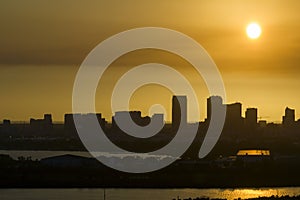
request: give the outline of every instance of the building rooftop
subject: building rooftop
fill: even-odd
[[[237,156],[245,156],[249,155],[250,156],[262,156],[260,155],[266,156],[270,156],[270,151],[268,150],[239,150],[237,154]]]

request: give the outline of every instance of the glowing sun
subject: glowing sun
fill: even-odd
[[[261,28],[259,24],[255,23],[251,23],[247,26],[246,30],[247,36],[252,39],[256,39],[260,37],[259,36],[261,35]]]

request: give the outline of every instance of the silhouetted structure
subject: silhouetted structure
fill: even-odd
[[[226,117],[228,120],[229,121],[234,121],[236,123],[241,123],[242,121],[242,115],[241,117],[242,109],[242,104],[237,102],[238,103],[228,104],[227,103]]]
[[[120,120],[125,119],[128,117],[128,114],[135,123],[136,124],[140,126],[145,126],[149,124],[151,120],[152,119],[148,116],[144,117],[141,116],[141,112],[139,111],[117,111],[119,112],[115,112],[115,116],[112,117],[112,125],[113,127],[117,126],[117,124],[115,118],[119,118]]]
[[[258,124],[260,128],[264,128],[267,127],[267,121],[265,120],[259,120]]]
[[[243,162],[244,165],[248,165],[252,163],[256,164],[260,162],[264,162],[270,160],[271,158],[270,150],[262,150],[254,149],[251,149],[247,150],[239,150],[237,154],[237,158],[238,162],[239,160]]]
[[[97,119],[102,129],[110,140],[126,150],[135,151],[135,147],[140,152],[154,151],[169,143],[176,134],[180,124],[186,125],[184,131],[189,138],[188,130],[197,126],[198,131],[192,146],[184,156],[191,158],[197,157],[197,154],[207,132],[209,121],[212,116],[212,110],[214,106],[218,107],[227,108],[225,123],[219,142],[227,148],[216,148],[216,152],[220,152],[233,151],[237,148],[260,148],[259,144],[262,144],[269,148],[271,146],[276,149],[286,149],[291,152],[299,152],[297,144],[300,144],[300,121],[295,122],[295,109],[286,108],[283,120],[284,125],[262,121],[257,122],[257,108],[248,108],[245,115],[245,119],[241,116],[242,108],[242,103],[224,104],[222,98],[218,96],[212,96],[207,99],[207,118],[205,122],[196,123],[192,124],[187,122],[187,96],[173,96],[172,101],[172,124],[165,124],[163,114],[154,114],[151,118],[147,116],[141,116],[141,111],[126,111],[116,112],[116,116],[121,116],[131,117],[135,125],[133,126],[129,123],[128,129],[125,130],[117,126],[114,116],[112,119],[112,124],[107,123],[100,113],[96,114],[92,113],[84,114],[65,114],[65,118],[64,124],[53,124],[51,114],[46,114],[43,119],[31,119],[29,123],[11,123],[10,120],[5,120],[0,125],[0,145],[5,149],[50,149],[50,147],[56,149],[80,150],[84,149],[77,132],[73,119],[78,117],[79,127],[87,126],[91,125],[90,119]],[[284,148],[280,143],[286,142]],[[295,142],[291,145],[287,145],[291,141]],[[131,145],[135,142],[140,145]],[[151,131],[153,127],[156,131]],[[154,135],[150,133],[158,133]]]
[[[4,119],[3,122],[2,127],[1,125],[2,133],[3,133],[7,135],[8,134],[11,132],[11,124],[10,120]]]
[[[295,110],[293,109],[289,109],[291,108],[286,107],[285,112],[285,116],[283,116],[282,122],[284,126],[290,126],[294,125],[295,121]]]
[[[223,102],[222,97],[218,96],[212,96],[208,98],[207,101],[207,120],[210,120],[211,119],[212,107],[212,106],[221,107],[219,106],[224,106]]]
[[[238,135],[241,130],[243,126],[243,119],[241,115],[242,111],[242,104],[237,102],[237,103],[230,104],[226,104],[226,116],[224,128],[230,135]]]
[[[155,114],[153,115],[152,115],[151,119],[156,121],[160,122],[158,125],[158,126],[163,127],[164,125],[164,115],[162,114]]]
[[[257,125],[257,108],[247,108],[245,115],[245,125],[249,128],[255,128]]]
[[[4,119],[3,122],[3,127],[8,126],[12,125],[11,124],[11,121],[6,119]]]
[[[121,112],[116,112],[114,116],[112,118],[112,123],[111,128],[107,131],[110,133],[109,136],[111,139],[119,141],[129,141],[134,138],[127,136],[129,135],[138,135],[142,137],[148,137],[153,134],[160,132],[164,127],[164,115],[162,114],[154,114],[151,118],[148,116],[142,117],[141,112],[139,111],[119,111]]]
[[[50,114],[44,114],[44,118],[42,119],[35,119],[31,118],[30,121],[30,127],[32,130],[32,132],[36,133],[40,132],[45,133],[50,133],[48,132],[52,131],[53,126],[52,121],[52,115]]]
[[[185,124],[187,124],[187,97],[185,96],[173,96],[172,101],[172,125],[173,129],[177,130],[179,127],[180,123]]]
[[[76,114],[65,114],[64,117],[64,126],[66,131],[73,131],[75,130],[75,126],[73,116],[74,115]]]
[[[95,114],[91,113],[83,114],[76,113],[74,114],[65,114],[64,119],[64,130],[65,134],[70,135],[68,136],[73,136],[77,137],[77,133],[76,128],[74,121],[74,117],[76,117],[79,119],[89,119],[87,118],[94,116],[92,115],[96,115],[96,117],[101,128],[105,131],[106,129],[106,122],[104,118],[102,118],[102,114],[101,113],[97,113]]]
[[[209,122],[211,118],[212,113],[212,109],[214,106],[217,107],[226,106],[226,115],[224,127],[227,131],[234,132],[240,130],[243,124],[243,119],[241,115],[242,109],[242,104],[240,103],[227,104],[223,104],[223,101],[221,97],[219,96],[212,96],[207,99],[207,121]]]

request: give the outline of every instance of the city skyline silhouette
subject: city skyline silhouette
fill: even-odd
[[[285,107],[282,117],[282,121],[270,121],[268,120],[269,116],[262,116],[258,115],[259,111],[259,108],[253,107],[249,107],[243,108],[243,104],[239,102],[229,103],[223,103],[223,99],[221,97],[213,95],[214,96],[210,96],[207,100],[206,110],[206,114],[204,120],[201,121],[200,119],[197,121],[193,120],[191,121],[187,121],[190,123],[203,122],[209,118],[210,117],[209,108],[209,103],[208,99],[212,97],[218,97],[222,103],[222,105],[227,106],[227,109],[236,105],[241,108],[237,108],[240,116],[241,118],[246,119],[247,117],[247,112],[250,113],[252,109],[252,111],[251,116],[256,118],[256,122],[262,121],[268,123],[284,123],[285,120],[293,121],[295,122],[299,120],[300,120],[300,118],[296,119],[296,110],[288,106]],[[102,119],[103,119],[108,122],[112,123],[114,117],[116,113],[129,112],[133,112],[131,113],[138,112],[140,116],[141,117],[145,117],[143,118],[151,117],[151,115],[143,115],[143,113],[139,110],[117,110],[119,111],[115,111],[112,115],[112,118],[108,119],[103,117]],[[35,120],[35,118],[29,117],[28,120],[19,120],[15,121],[11,120],[13,122],[27,123]],[[51,121],[51,122],[61,123],[65,121],[65,116],[63,121],[56,121],[52,119],[52,115],[51,112],[43,115],[48,116],[50,115]],[[171,121],[165,120],[165,118],[164,113],[159,112],[154,114],[158,114],[163,115],[163,119],[164,123],[172,123],[172,120]],[[88,112],[88,113],[71,113],[73,114],[98,114],[102,115],[102,113],[100,112],[92,113]],[[171,109],[171,113],[172,114],[168,113],[166,114],[172,116],[171,120],[174,118],[172,110]],[[2,121],[11,121],[9,118],[3,118]],[[70,113],[65,113],[64,116],[70,114],[72,114]],[[284,119],[287,114],[289,116],[285,119]],[[171,104],[174,105],[174,102]],[[175,97],[176,95],[172,96]],[[245,112],[242,111],[245,110]],[[183,96],[185,95],[180,95]]]

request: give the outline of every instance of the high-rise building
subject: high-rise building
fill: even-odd
[[[223,103],[222,97],[218,96],[212,96],[208,98],[207,101],[207,120],[210,120],[211,119],[212,107],[213,106],[218,107],[216,108],[223,106],[224,106]]]
[[[242,112],[242,104],[240,103],[234,103],[232,104],[227,104],[227,111],[226,116],[230,121],[241,120],[242,118],[241,114]]]
[[[238,103],[228,104],[226,106],[226,117],[225,124],[224,128],[231,131],[233,133],[237,132],[238,131],[243,127],[243,119],[241,113],[242,115],[242,104],[237,102]]]
[[[245,115],[245,125],[249,127],[255,127],[257,124],[257,108],[247,108]]]
[[[285,116],[283,116],[283,120],[282,121],[285,126],[290,126],[294,124],[295,122],[295,110],[293,109],[289,109],[291,108],[286,107],[285,112]]]
[[[218,109],[219,108],[226,106],[226,117],[224,127],[226,129],[233,130],[235,131],[242,127],[243,123],[243,119],[241,114],[242,112],[242,104],[237,102],[238,103],[228,104],[223,104],[223,102],[222,97],[218,96],[212,96],[207,99],[207,120],[209,121],[211,120],[212,110],[214,108]]]
[[[187,97],[185,96],[173,96],[172,101],[172,124],[173,128],[178,129],[180,124],[180,123],[185,124],[187,124]]]

